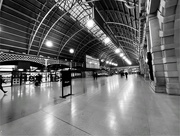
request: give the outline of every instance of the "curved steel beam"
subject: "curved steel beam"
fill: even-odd
[[[76,51],[80,48],[79,47],[86,38],[90,36],[90,33],[87,33],[89,34],[85,36],[77,46],[78,47],[74,50]],[[77,53],[74,53],[73,58],[74,61],[74,58],[76,54]]]
[[[78,50],[79,45],[81,45],[81,44],[84,40],[85,39],[87,38],[85,37],[90,36],[88,35],[86,36],[84,37],[86,38],[82,38],[84,39],[82,40],[80,44],[79,43],[77,48]],[[81,51],[81,47],[80,50],[78,52],[73,55],[73,61],[75,56],[76,57],[75,55],[79,55],[77,53],[79,53]],[[87,45],[88,45],[89,42],[87,43],[83,46],[82,47],[82,48]],[[100,38],[102,36],[101,34]],[[96,38],[95,38],[96,40],[98,39]],[[96,31],[96,33],[97,33],[97,32]],[[94,38],[93,37],[93,39],[94,39]],[[92,39],[92,41],[93,41],[93,40]]]
[[[3,4],[3,0],[1,0],[0,3],[0,10],[1,12],[1,8]]]
[[[44,40],[43,36],[44,36],[47,26],[45,26],[45,28],[43,30],[39,44],[39,48],[37,54],[38,56],[40,51],[42,41]],[[48,25],[51,20],[52,16],[54,15],[56,11],[55,11],[49,19],[47,25]],[[65,35],[64,34],[64,36],[65,36]]]
[[[118,37],[123,38],[129,40],[133,42],[137,42],[129,38],[122,36],[115,35],[115,37],[120,38]]]
[[[100,47],[96,50],[94,50],[95,53],[93,54],[99,54],[103,51],[101,50],[105,50],[105,47],[107,51],[107,47],[104,46],[103,48],[101,47]],[[117,57],[116,54],[115,54],[111,51],[109,52],[103,52],[107,54],[103,54],[107,56],[109,56],[107,55],[112,54]],[[83,56],[82,54],[79,58],[79,61]],[[102,57],[98,58],[101,59],[101,58]],[[108,57],[103,57],[106,58]],[[109,51],[109,50],[108,49],[108,51]],[[84,54],[85,54],[85,53],[84,52]],[[92,56],[93,56],[93,55],[92,54]]]
[[[75,5],[77,6],[74,6],[63,14],[63,15],[60,16],[53,24],[46,34],[42,42],[41,43],[41,44],[39,48],[37,56],[38,54],[39,56],[39,53],[44,42],[49,33],[52,29],[58,22],[58,21],[64,17],[68,12],[69,14],[69,10],[73,10],[71,9],[74,8],[73,9],[79,6],[80,5]],[[59,52],[58,56],[58,58],[60,54]],[[72,37],[68,38],[71,39],[72,39]]]
[[[59,52],[58,57],[59,59],[60,53],[61,53],[63,49],[70,40],[78,33],[84,29],[86,28],[84,27],[83,27],[76,32],[68,39]]]
[[[125,46],[122,47],[130,50],[134,52],[134,53],[138,53],[138,51],[137,50],[133,50],[132,48]]]
[[[99,10],[99,12],[105,12],[103,11],[108,12],[113,12],[121,14],[125,16],[129,16],[127,17],[134,19],[135,17],[134,16],[130,16],[129,14],[122,12],[118,10]]]
[[[78,61],[79,63],[79,61],[84,55],[86,52],[85,50],[81,55],[80,58]],[[98,43],[94,44],[93,45],[93,46],[101,44],[101,42]],[[77,54],[75,57],[77,57],[79,55]],[[83,49],[82,47],[81,49]],[[79,53],[80,53],[80,52],[79,51]]]
[[[108,49],[110,48],[105,46],[103,48],[101,47],[97,47],[96,49],[98,53],[99,57],[99,59],[103,56],[101,55],[106,55],[110,53],[110,52],[113,53],[113,51]],[[95,52],[94,54],[96,54]],[[91,48],[90,47],[90,49],[91,49]]]
[[[31,41],[29,45],[28,52],[27,54],[29,54],[30,50],[31,47],[35,37],[41,25],[49,14],[58,4],[61,4],[58,2],[55,4],[54,4],[52,8],[48,11],[39,24],[35,32]]]
[[[107,24],[112,24],[124,26],[134,30],[134,31],[138,32],[140,31],[128,25],[122,23],[114,22],[104,22]]]
[[[93,45],[86,49],[82,55],[80,56],[83,56],[87,51],[93,47],[98,44],[103,44],[101,42],[99,43],[93,44]],[[103,48],[106,48],[108,47],[106,46],[105,46],[102,48],[102,46],[100,50],[101,50],[101,53]]]
[[[76,57],[80,51],[90,43],[93,41],[97,40],[97,38],[95,38],[93,39],[88,42],[78,50],[78,51],[73,59],[73,61],[75,57],[76,59]]]
[[[68,32],[67,30],[65,34],[69,34],[67,33],[70,32],[70,31],[75,25],[79,23],[79,21],[77,21],[70,27],[72,28],[68,29]],[[82,10],[76,18],[77,19],[81,14],[81,13],[85,12]],[[61,41],[59,45],[60,45],[65,38],[65,36],[64,36]],[[85,16],[80,19],[80,20],[84,18],[85,17],[87,16]],[[58,48],[59,51],[61,46],[59,46],[59,50]],[[84,38],[83,37],[83,39],[84,39]]]
[[[103,44],[100,42],[95,44],[94,44],[85,50],[83,54],[82,53],[82,57],[87,51],[93,47],[98,44]],[[102,53],[102,49],[107,48],[111,49],[110,48],[109,46],[103,46],[105,47],[101,47],[101,51]],[[84,46],[83,45],[83,47],[84,47]]]
[[[139,56],[132,51],[128,50],[126,51],[128,52],[132,55],[136,57],[134,58],[137,58]],[[133,59],[133,58],[132,57],[132,59]]]
[[[138,56],[139,55],[134,52],[135,51],[129,50],[125,50],[128,52],[133,55],[137,58]],[[112,51],[106,54],[103,53],[100,57],[100,59],[104,57],[104,55],[106,55],[110,53],[113,53]],[[118,54],[116,54],[114,53],[114,54],[118,56]],[[129,47],[125,47],[123,48],[127,48]],[[129,49],[131,49],[130,47]],[[130,58],[131,58],[131,57],[130,56]]]
[[[130,50],[127,50],[127,52],[128,52],[134,56],[138,57],[138,53],[137,55],[134,51]]]
[[[37,16],[36,20],[37,20],[37,21],[36,21],[35,21],[31,34],[30,33],[29,44],[30,44],[33,34],[33,33],[35,30],[37,23],[38,25],[38,18],[39,19],[42,12],[41,12],[40,12]],[[45,6],[47,2],[45,2],[45,5],[44,3],[41,9],[41,11],[44,9]],[[28,48],[27,53],[30,52],[31,48]],[[45,27],[47,27],[46,25]]]
[[[68,12],[69,11],[66,12],[57,19],[50,28],[44,37],[39,48],[37,56],[38,55],[39,55],[41,48],[45,40],[49,33],[59,20],[63,18],[61,17],[64,17]]]
[[[133,46],[134,47],[135,46],[139,46],[135,44],[133,44],[124,40],[117,40],[120,42],[124,42]]]

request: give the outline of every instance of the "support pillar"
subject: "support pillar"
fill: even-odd
[[[176,51],[175,54],[176,52],[177,66],[179,81],[179,86],[180,84],[180,0],[178,0],[176,7],[175,17],[174,28],[174,37],[175,51]],[[180,92],[180,89],[179,90]]]
[[[161,40],[159,36],[159,30],[160,28],[157,16],[155,15],[149,15],[149,30],[151,47],[152,59],[153,70],[154,80],[152,83],[153,88],[155,92],[160,92],[165,93],[166,91],[166,89],[165,84],[166,86],[165,77],[163,61],[163,53],[161,49]]]
[[[149,61],[147,61],[149,73],[149,79],[152,81],[154,81],[153,71],[152,62],[151,49],[150,37],[149,30],[149,25],[147,25],[146,33],[147,47],[147,54],[146,52],[147,60]]]
[[[176,40],[180,39],[179,35],[178,34],[178,39],[174,37],[174,32],[175,14],[176,10],[177,0],[161,0],[158,15],[159,20],[160,28],[159,36],[161,37],[161,48],[163,55],[162,54],[163,59],[164,71],[166,83],[166,92],[169,94],[180,94],[179,74],[178,69],[178,64],[177,62],[178,56],[176,53],[176,46],[179,46],[180,42],[177,42],[177,44],[175,44]]]

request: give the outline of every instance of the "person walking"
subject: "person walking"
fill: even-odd
[[[126,80],[128,78],[128,74],[129,73],[125,72]]]
[[[4,90],[2,86],[2,83],[5,83],[4,78],[3,80],[2,75],[0,75],[0,89],[5,93],[6,93],[8,92]]]

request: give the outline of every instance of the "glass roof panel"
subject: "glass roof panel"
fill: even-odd
[[[81,26],[86,27],[86,23],[88,19],[92,17],[92,8],[87,4],[89,3],[86,3],[80,4],[73,0],[67,0],[63,1],[59,6],[59,9],[64,11],[65,13],[67,10],[70,14],[70,18],[71,16],[74,20],[78,20],[79,21]],[[99,28],[99,26],[95,24],[95,26],[88,31],[90,32],[96,37],[103,43],[104,43],[104,38],[105,40],[106,36],[103,31]],[[111,48],[116,48],[116,47],[112,42],[112,40],[107,46]],[[56,0],[55,0],[56,2],[58,1]]]

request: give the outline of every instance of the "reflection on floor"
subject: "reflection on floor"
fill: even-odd
[[[43,83],[40,87],[36,87],[33,85],[18,86],[10,88],[10,86],[4,89],[9,91],[6,96],[0,91],[0,136],[9,135],[7,136],[24,135],[28,136],[35,135],[52,135],[50,136],[69,135],[81,136],[87,135],[108,136],[112,135],[141,136],[154,136],[161,135],[173,136],[180,135],[180,97],[163,94],[157,94],[152,91],[148,85],[149,84],[140,77],[136,75],[129,75],[127,80],[117,75],[114,76],[97,78],[99,80],[94,80],[91,78],[73,79],[73,95],[68,97],[65,99],[60,98],[61,94],[61,86],[60,82],[50,83]],[[70,88],[66,88],[66,92],[68,92]]]

